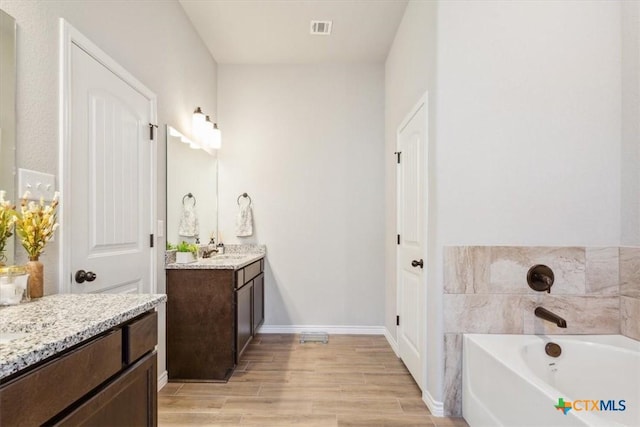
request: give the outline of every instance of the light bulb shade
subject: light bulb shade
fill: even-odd
[[[180,138],[183,136],[181,133],[174,128],[170,126],[168,127],[169,131],[169,135],[173,137]]]
[[[205,132],[203,140],[204,144],[202,144],[206,147],[212,147],[214,126],[213,122],[211,121],[209,116],[206,116],[205,123]]]
[[[205,132],[206,120],[205,116],[200,107],[197,107],[193,114],[192,119],[192,132],[194,139],[202,141],[204,140]]]
[[[213,131],[211,146],[212,148],[216,149],[220,149],[221,147],[221,132],[217,126],[217,124],[214,124]]]

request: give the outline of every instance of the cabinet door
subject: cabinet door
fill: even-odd
[[[264,319],[264,274],[262,273],[254,279],[253,284],[253,323],[252,334],[255,335],[259,326],[263,323]]]
[[[237,343],[236,364],[238,363],[244,350],[250,341],[252,336],[252,293],[253,283],[249,282],[241,288],[236,291],[237,304],[236,309],[236,337]]]
[[[236,316],[234,304],[235,293],[233,287],[233,270],[186,270],[167,270],[167,365],[169,380],[174,381],[191,380],[214,381],[229,379],[235,365],[234,353],[236,342],[235,328]]]
[[[91,398],[77,408],[55,425],[66,426],[93,426],[98,427],[121,426],[157,426],[157,362],[155,352],[142,359],[115,380],[107,385]]]

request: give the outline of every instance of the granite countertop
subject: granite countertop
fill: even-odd
[[[209,258],[205,258],[199,257],[196,262],[191,263],[181,264],[175,263],[175,251],[167,251],[165,259],[165,269],[171,270],[176,269],[230,269],[237,270],[258,260],[265,257],[267,248],[263,245],[227,245],[225,248],[225,253],[221,255],[214,254]]]
[[[49,296],[27,303],[0,308],[0,380],[41,361],[141,314],[166,301],[166,295],[162,294],[58,294]]]

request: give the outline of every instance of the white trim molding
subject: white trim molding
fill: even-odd
[[[160,391],[168,382],[168,372],[165,370],[158,378],[157,390]]]
[[[433,398],[427,390],[423,391],[422,400],[427,406],[432,415],[438,417],[444,417],[444,407],[443,402],[438,401]]]
[[[395,339],[387,328],[384,328],[384,335],[395,354],[397,356],[395,357],[400,357],[399,352],[397,341]]]
[[[334,325],[264,325],[259,328],[258,333],[269,334],[298,334],[306,332],[326,332],[326,333],[339,335],[343,334],[366,335],[385,335],[385,328],[382,326],[356,326]]]

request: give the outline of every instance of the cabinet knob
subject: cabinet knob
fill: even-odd
[[[97,276],[94,272],[82,270],[78,270],[75,274],[75,281],[78,283],[82,283],[86,281],[91,282],[95,280]]]

